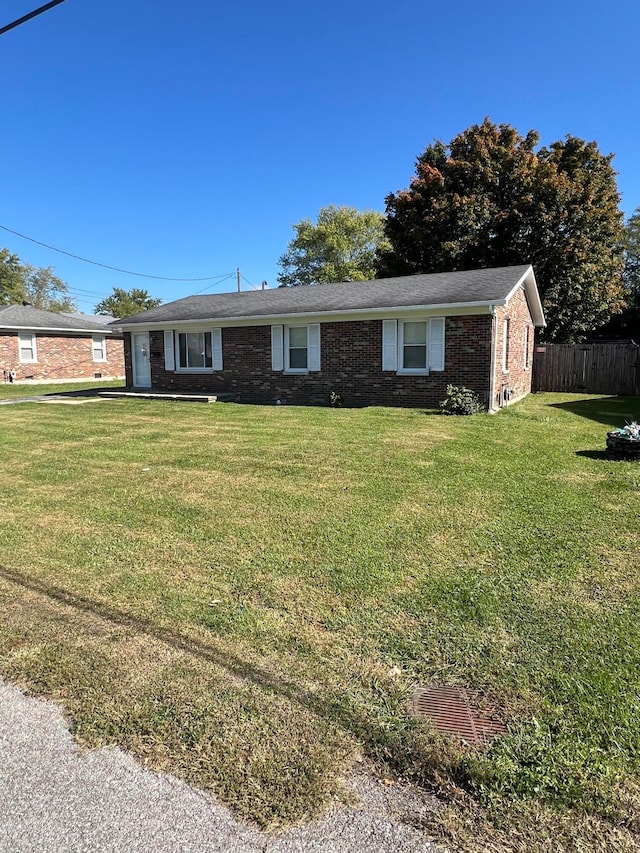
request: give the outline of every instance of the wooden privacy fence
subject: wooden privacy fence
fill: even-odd
[[[577,392],[604,394],[640,395],[640,346],[633,343],[595,343],[571,345],[548,344],[535,347],[533,364],[532,391]]]

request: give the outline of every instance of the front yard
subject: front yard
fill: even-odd
[[[0,674],[65,703],[78,738],[90,746],[117,742],[146,761],[212,791],[241,815],[270,827],[306,819],[345,794],[342,781],[355,757],[371,762],[387,777],[408,779],[441,793],[448,804],[429,829],[467,849],[528,850],[633,850],[640,841],[640,465],[604,461],[605,430],[640,416],[640,399],[546,395],[535,396],[497,415],[458,419],[406,410],[263,407],[118,400],[75,406],[20,404],[0,407]],[[432,683],[469,685],[497,703],[510,732],[485,752],[468,751],[437,736],[406,712],[413,687]]]

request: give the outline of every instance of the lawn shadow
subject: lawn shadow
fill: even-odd
[[[315,714],[334,725],[341,726],[355,737],[373,760],[380,759],[379,747],[389,743],[388,725],[378,723],[362,708],[352,707],[339,695],[322,696],[245,659],[186,635],[177,630],[159,625],[147,619],[131,615],[112,607],[50,584],[0,564],[0,578],[75,610],[85,613],[121,628],[129,629],[165,644],[176,650],[221,667],[241,682],[250,682],[271,694],[283,697]],[[410,765],[418,756],[410,756],[410,749],[405,748],[398,757],[401,765],[405,761]],[[386,763],[394,765],[393,756],[387,755]],[[398,769],[401,773],[405,768],[399,765]]]
[[[640,419],[640,397],[616,396],[591,398],[568,401],[560,403],[549,403],[550,407],[567,411],[582,417],[590,419],[610,427],[618,427],[635,420]]]
[[[580,457],[603,461],[607,461],[606,450],[580,450],[575,452],[575,455]]]

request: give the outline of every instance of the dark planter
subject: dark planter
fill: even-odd
[[[610,460],[619,461],[625,460],[636,461],[640,461],[640,440],[625,436],[616,432],[607,432],[606,449],[606,458]]]

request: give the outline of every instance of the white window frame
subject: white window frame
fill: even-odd
[[[220,327],[183,330],[164,330],[165,364],[165,370],[172,372],[195,374],[206,374],[223,371],[222,331]],[[194,366],[183,366],[180,362],[180,335],[188,335],[190,334],[200,334],[204,336],[209,335],[211,348],[211,366],[198,367]],[[203,342],[206,350],[206,338],[203,338]]]
[[[107,361],[106,335],[94,334],[92,337],[92,353],[94,362],[103,363]],[[98,357],[95,356],[98,350],[102,354]]]
[[[294,324],[283,326],[283,356],[282,369],[285,374],[306,374],[320,372],[321,368],[321,324]],[[307,366],[303,368],[292,367],[290,363],[290,329],[304,329],[306,333]],[[272,369],[276,369],[273,365],[279,364],[278,329],[282,328],[275,325],[272,329]]]
[[[405,320],[398,321],[398,350],[397,373],[404,375],[429,375],[429,322],[428,318],[413,318]],[[423,323],[425,327],[425,366],[418,368],[406,368],[403,366],[404,362],[404,331],[406,323]]]
[[[309,372],[309,332],[307,324],[293,324],[284,326],[284,372],[294,374],[305,374]],[[290,366],[290,330],[293,328],[304,328],[306,335],[306,346],[307,366],[303,368],[295,368]]]
[[[524,331],[524,370],[530,370],[530,330],[527,324]]]
[[[18,333],[18,346],[19,362],[23,364],[37,363],[38,359],[36,337],[35,333],[28,332],[26,333]],[[32,353],[32,357],[28,358],[23,358],[22,353],[23,348],[26,349],[30,349]],[[23,339],[29,339],[29,343],[23,345]]]
[[[433,372],[445,372],[446,332],[446,317],[441,315],[435,316],[420,316],[415,317],[396,319],[386,319],[382,321],[382,372],[394,372],[397,375],[428,375]],[[425,368],[403,368],[404,354],[404,324],[408,322],[415,322],[426,323],[426,351]]]

